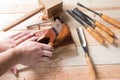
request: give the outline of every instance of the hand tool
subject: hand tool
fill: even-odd
[[[53,45],[54,42],[59,33],[62,31],[63,27],[62,23],[61,23],[57,18],[52,26],[52,28],[43,30],[41,31],[36,32],[35,35],[36,36],[40,38],[36,41],[39,42],[48,44]]]
[[[20,18],[18,18],[18,19],[12,22],[1,29],[3,29],[3,31],[6,31],[14,27],[15,26],[19,24],[22,22],[33,16],[34,15],[36,14],[45,8],[46,9],[46,13],[48,17],[54,16],[53,15],[55,15],[61,11],[62,11],[62,4],[63,4],[62,0],[40,0],[42,2],[43,5],[39,6],[40,7],[32,11],[27,13],[28,13],[20,17]],[[44,5],[44,6],[43,6]]]
[[[99,43],[104,44],[105,41],[104,40],[94,29],[88,26],[82,22],[82,20],[71,11],[69,10],[66,11],[70,14],[68,15],[70,15],[76,20],[89,32]]]
[[[63,31],[62,29],[61,34],[60,32],[58,36],[57,36],[54,44],[58,44],[64,40],[65,38],[70,36],[71,35],[69,27],[64,21],[64,20],[63,16],[55,16],[54,19],[59,19],[63,26]]]
[[[113,43],[114,43],[114,40],[110,35],[100,28],[95,26],[95,25],[91,23],[93,22],[91,22],[83,15],[81,13],[78,8],[74,8],[72,11],[82,20],[91,27],[95,29],[101,36],[105,38],[108,42]]]
[[[104,14],[100,13],[98,13],[86,7],[78,2],[77,5],[82,7],[94,13],[100,17],[107,22],[119,28],[120,28],[120,22],[115,19],[108,16]]]
[[[89,16],[85,14],[85,13],[78,9],[80,13],[90,20],[96,25],[94,26],[97,26],[109,34],[109,35],[114,36],[114,34],[111,30],[101,23],[94,19],[93,19]]]
[[[26,28],[30,30],[34,30],[35,29],[40,30],[40,27],[45,26],[52,26],[53,20],[47,20],[49,21],[44,21],[39,23],[26,26]]]
[[[79,39],[82,47],[85,53],[85,58],[89,69],[90,75],[91,73],[92,80],[96,80],[97,76],[96,77],[96,72],[94,66],[94,65],[90,56],[89,53],[86,40],[84,32],[82,28],[83,27],[80,27],[76,29],[78,34]]]

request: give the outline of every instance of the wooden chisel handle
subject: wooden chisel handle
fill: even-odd
[[[89,27],[87,27],[87,31],[99,42],[102,44],[104,44],[105,41],[102,36],[99,35],[93,28]]]
[[[95,21],[95,25],[103,30],[112,36],[114,36],[114,33],[108,28],[101,23],[97,21]]]
[[[103,19],[109,23],[119,28],[120,28],[120,22],[115,19],[103,14],[101,16],[102,20]]]
[[[92,77],[92,80],[96,80],[97,76],[96,73],[93,62],[92,61],[90,57],[87,53],[85,53],[85,57],[87,65],[88,65],[89,71]]]
[[[41,5],[40,7],[30,12],[29,12],[16,20],[2,28],[4,32],[5,31],[6,31],[10,29],[24,21],[29,18],[41,11],[44,7]]]
[[[111,43],[114,43],[114,38],[112,37],[107,33],[100,28],[99,27],[95,27],[95,30],[104,38],[106,38],[104,39]]]

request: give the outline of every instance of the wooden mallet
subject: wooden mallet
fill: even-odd
[[[39,12],[44,9],[45,9],[46,13],[48,17],[49,18],[53,16],[62,11],[63,1],[61,0],[37,0],[41,3],[43,4],[39,6],[40,7],[36,9],[30,12],[29,12],[26,14],[22,16],[16,20],[7,25],[2,28],[4,32],[5,31],[6,31],[21,23],[31,17]]]

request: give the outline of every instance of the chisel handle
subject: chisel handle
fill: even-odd
[[[16,20],[14,21],[2,28],[4,32],[5,31],[6,31],[10,29],[24,21],[29,18],[41,11],[44,7],[42,4],[40,7],[30,12],[29,12],[26,14],[22,16]]]
[[[103,14],[101,16],[102,19],[111,24],[119,28],[120,28],[120,22],[115,19]]]
[[[113,44],[114,42],[114,38],[112,37],[107,33],[100,28],[99,27],[95,27],[95,29],[104,39],[108,41],[108,42]]]
[[[87,65],[89,69],[90,75],[91,73],[92,80],[96,80],[97,76],[96,73],[93,62],[92,61],[90,57],[87,53],[85,53],[85,57]]]
[[[111,30],[101,23],[97,21],[94,22],[96,26],[100,28],[109,34],[109,35],[114,36],[114,34]]]
[[[105,41],[102,36],[99,35],[93,28],[89,27],[86,28],[89,33],[99,42],[102,44],[104,44]]]

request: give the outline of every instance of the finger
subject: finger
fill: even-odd
[[[38,37],[34,36],[35,37],[31,37],[30,39],[27,40],[32,41],[37,41]]]
[[[11,38],[12,38],[22,33],[23,32],[19,32],[10,36],[8,37]]]
[[[50,58],[46,57],[41,57],[39,61],[41,61],[46,62],[50,60]]]
[[[43,57],[49,57],[49,59],[52,55],[52,52],[50,51],[48,51],[44,50],[42,56]]]
[[[47,44],[42,44],[41,47],[41,49],[45,50],[52,51],[54,50],[52,46]]]
[[[18,71],[16,67],[17,66],[13,66],[11,69],[12,73],[16,76],[18,75]]]
[[[30,34],[30,32],[24,32],[22,33],[17,35],[13,37],[13,40],[17,40],[26,35]]]
[[[22,37],[17,40],[16,41],[16,45],[17,45],[25,41],[26,40],[30,39],[33,35],[33,33],[31,33]]]

